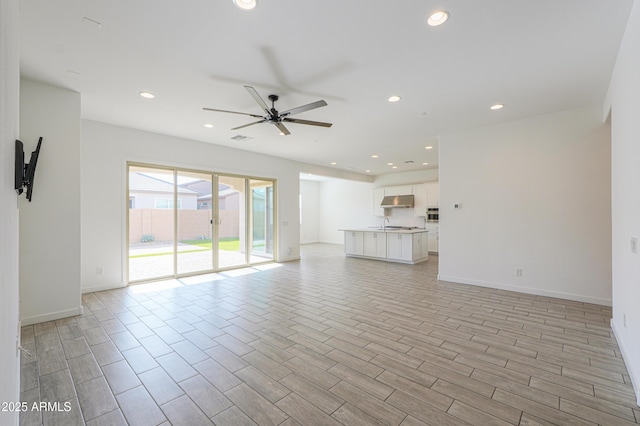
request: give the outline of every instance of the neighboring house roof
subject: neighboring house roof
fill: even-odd
[[[156,192],[173,193],[173,184],[151,176],[141,173],[130,173],[129,178],[129,188],[130,192]],[[186,188],[178,186],[178,193],[185,194],[197,194],[197,193]]]
[[[198,199],[212,199],[211,186],[211,182],[207,180],[198,180],[190,183],[181,185],[181,187],[188,188],[198,193]],[[239,192],[229,185],[222,183],[218,183],[218,197],[224,198],[234,194],[238,194]]]
[[[204,193],[209,193],[210,195],[212,189],[212,185],[210,180],[199,180],[180,185],[180,186],[191,190],[197,192],[200,196]]]

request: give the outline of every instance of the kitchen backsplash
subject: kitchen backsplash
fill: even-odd
[[[397,226],[412,227],[425,228],[425,217],[416,217],[414,214],[414,209],[410,208],[393,208],[391,209],[386,209],[391,213],[388,217],[389,221],[386,225]],[[377,224],[381,225],[383,218],[376,218]]]

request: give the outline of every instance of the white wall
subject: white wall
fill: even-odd
[[[640,405],[640,255],[631,251],[631,237],[640,239],[640,169],[640,55],[640,2],[635,2],[618,56],[611,82],[605,112],[611,111],[612,135],[612,217],[613,224],[612,239],[613,285],[613,318],[611,324],[622,352]]]
[[[397,185],[412,184],[438,181],[439,177],[439,169],[428,169],[426,170],[412,171],[376,176],[374,182],[374,187],[393,186]]]
[[[82,266],[81,273],[84,292],[117,287],[125,285],[126,249],[126,161],[181,167],[198,170],[245,175],[261,178],[276,178],[278,183],[278,235],[279,241],[277,258],[280,262],[299,258],[299,174],[303,165],[287,160],[225,147],[91,121],[83,119],[82,168]],[[102,268],[102,275],[97,275],[98,267]]]
[[[23,325],[81,314],[80,266],[80,94],[23,78],[20,90],[20,137],[25,145],[26,161],[35,147],[39,136],[44,137],[37,165],[32,203],[21,197],[20,214],[20,308]]]
[[[14,164],[15,140],[18,136],[19,82],[18,0],[1,0],[0,5],[0,68],[0,142],[0,357],[0,402],[19,401],[19,362],[16,352],[16,344],[18,337],[19,276],[18,257],[18,205],[14,185]],[[0,425],[18,425],[18,412],[0,411]]]
[[[319,238],[322,243],[344,244],[344,233],[337,230],[347,228],[360,228],[379,224],[379,218],[375,218],[372,213],[372,191],[373,187],[371,183],[342,180],[323,181],[320,186],[319,202],[320,208],[320,215]]]
[[[607,305],[611,304],[610,128],[601,123],[601,114],[598,108],[587,108],[534,117],[522,120],[440,136],[439,152],[440,176],[440,217],[439,278],[443,280],[479,285]],[[523,268],[523,277],[515,277],[515,268]],[[461,203],[462,209],[454,210],[453,203]]]
[[[301,244],[315,243],[319,242],[319,223],[320,209],[319,200],[320,182],[305,180],[300,180],[300,190],[302,206],[302,222],[300,226],[300,240]]]

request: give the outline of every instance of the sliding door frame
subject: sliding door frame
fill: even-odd
[[[277,228],[277,179],[226,173],[204,170],[128,161],[126,165],[126,187],[125,194],[126,200],[125,205],[127,210],[125,223],[126,229],[126,245],[125,249],[126,255],[125,275],[127,285],[132,285],[159,280],[181,278],[243,268],[261,264],[277,262],[278,233]],[[173,274],[138,280],[130,281],[130,188],[130,171],[131,167],[136,167],[172,171],[173,181]],[[178,274],[178,186],[177,177],[180,172],[197,173],[211,176],[212,212],[211,226],[212,244],[212,269]],[[219,177],[228,177],[244,179],[244,195],[243,200],[245,208],[244,223],[244,231],[245,263],[241,265],[219,268],[219,233],[221,221],[219,206]],[[252,238],[252,219],[251,180],[259,180],[272,183],[273,193],[273,254],[271,259],[251,262]]]

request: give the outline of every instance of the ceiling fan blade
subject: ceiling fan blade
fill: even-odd
[[[330,123],[314,121],[299,119],[291,118],[285,117],[287,118],[283,118],[283,121],[288,122],[290,122],[298,124],[302,124],[318,126],[325,127],[331,127],[333,123]]]
[[[283,124],[279,122],[274,122],[276,123],[273,123],[280,131],[282,133],[285,135],[289,135],[290,133],[290,132]]]
[[[208,108],[204,107],[203,110],[210,111],[218,112],[231,113],[235,114],[246,115],[258,118],[262,118],[262,116],[254,114],[245,113],[241,112],[231,111],[218,109]]]
[[[254,122],[250,123],[233,128],[230,130],[235,130],[250,126],[261,123],[266,122],[267,120],[263,118],[264,119]]]
[[[321,107],[327,106],[327,104],[324,100],[320,100],[306,105],[287,110],[281,113],[280,112],[280,116],[284,116],[296,114],[303,112]]]
[[[268,116],[272,115],[270,110],[268,106],[253,87],[249,86],[244,86],[245,88],[254,99]]]

